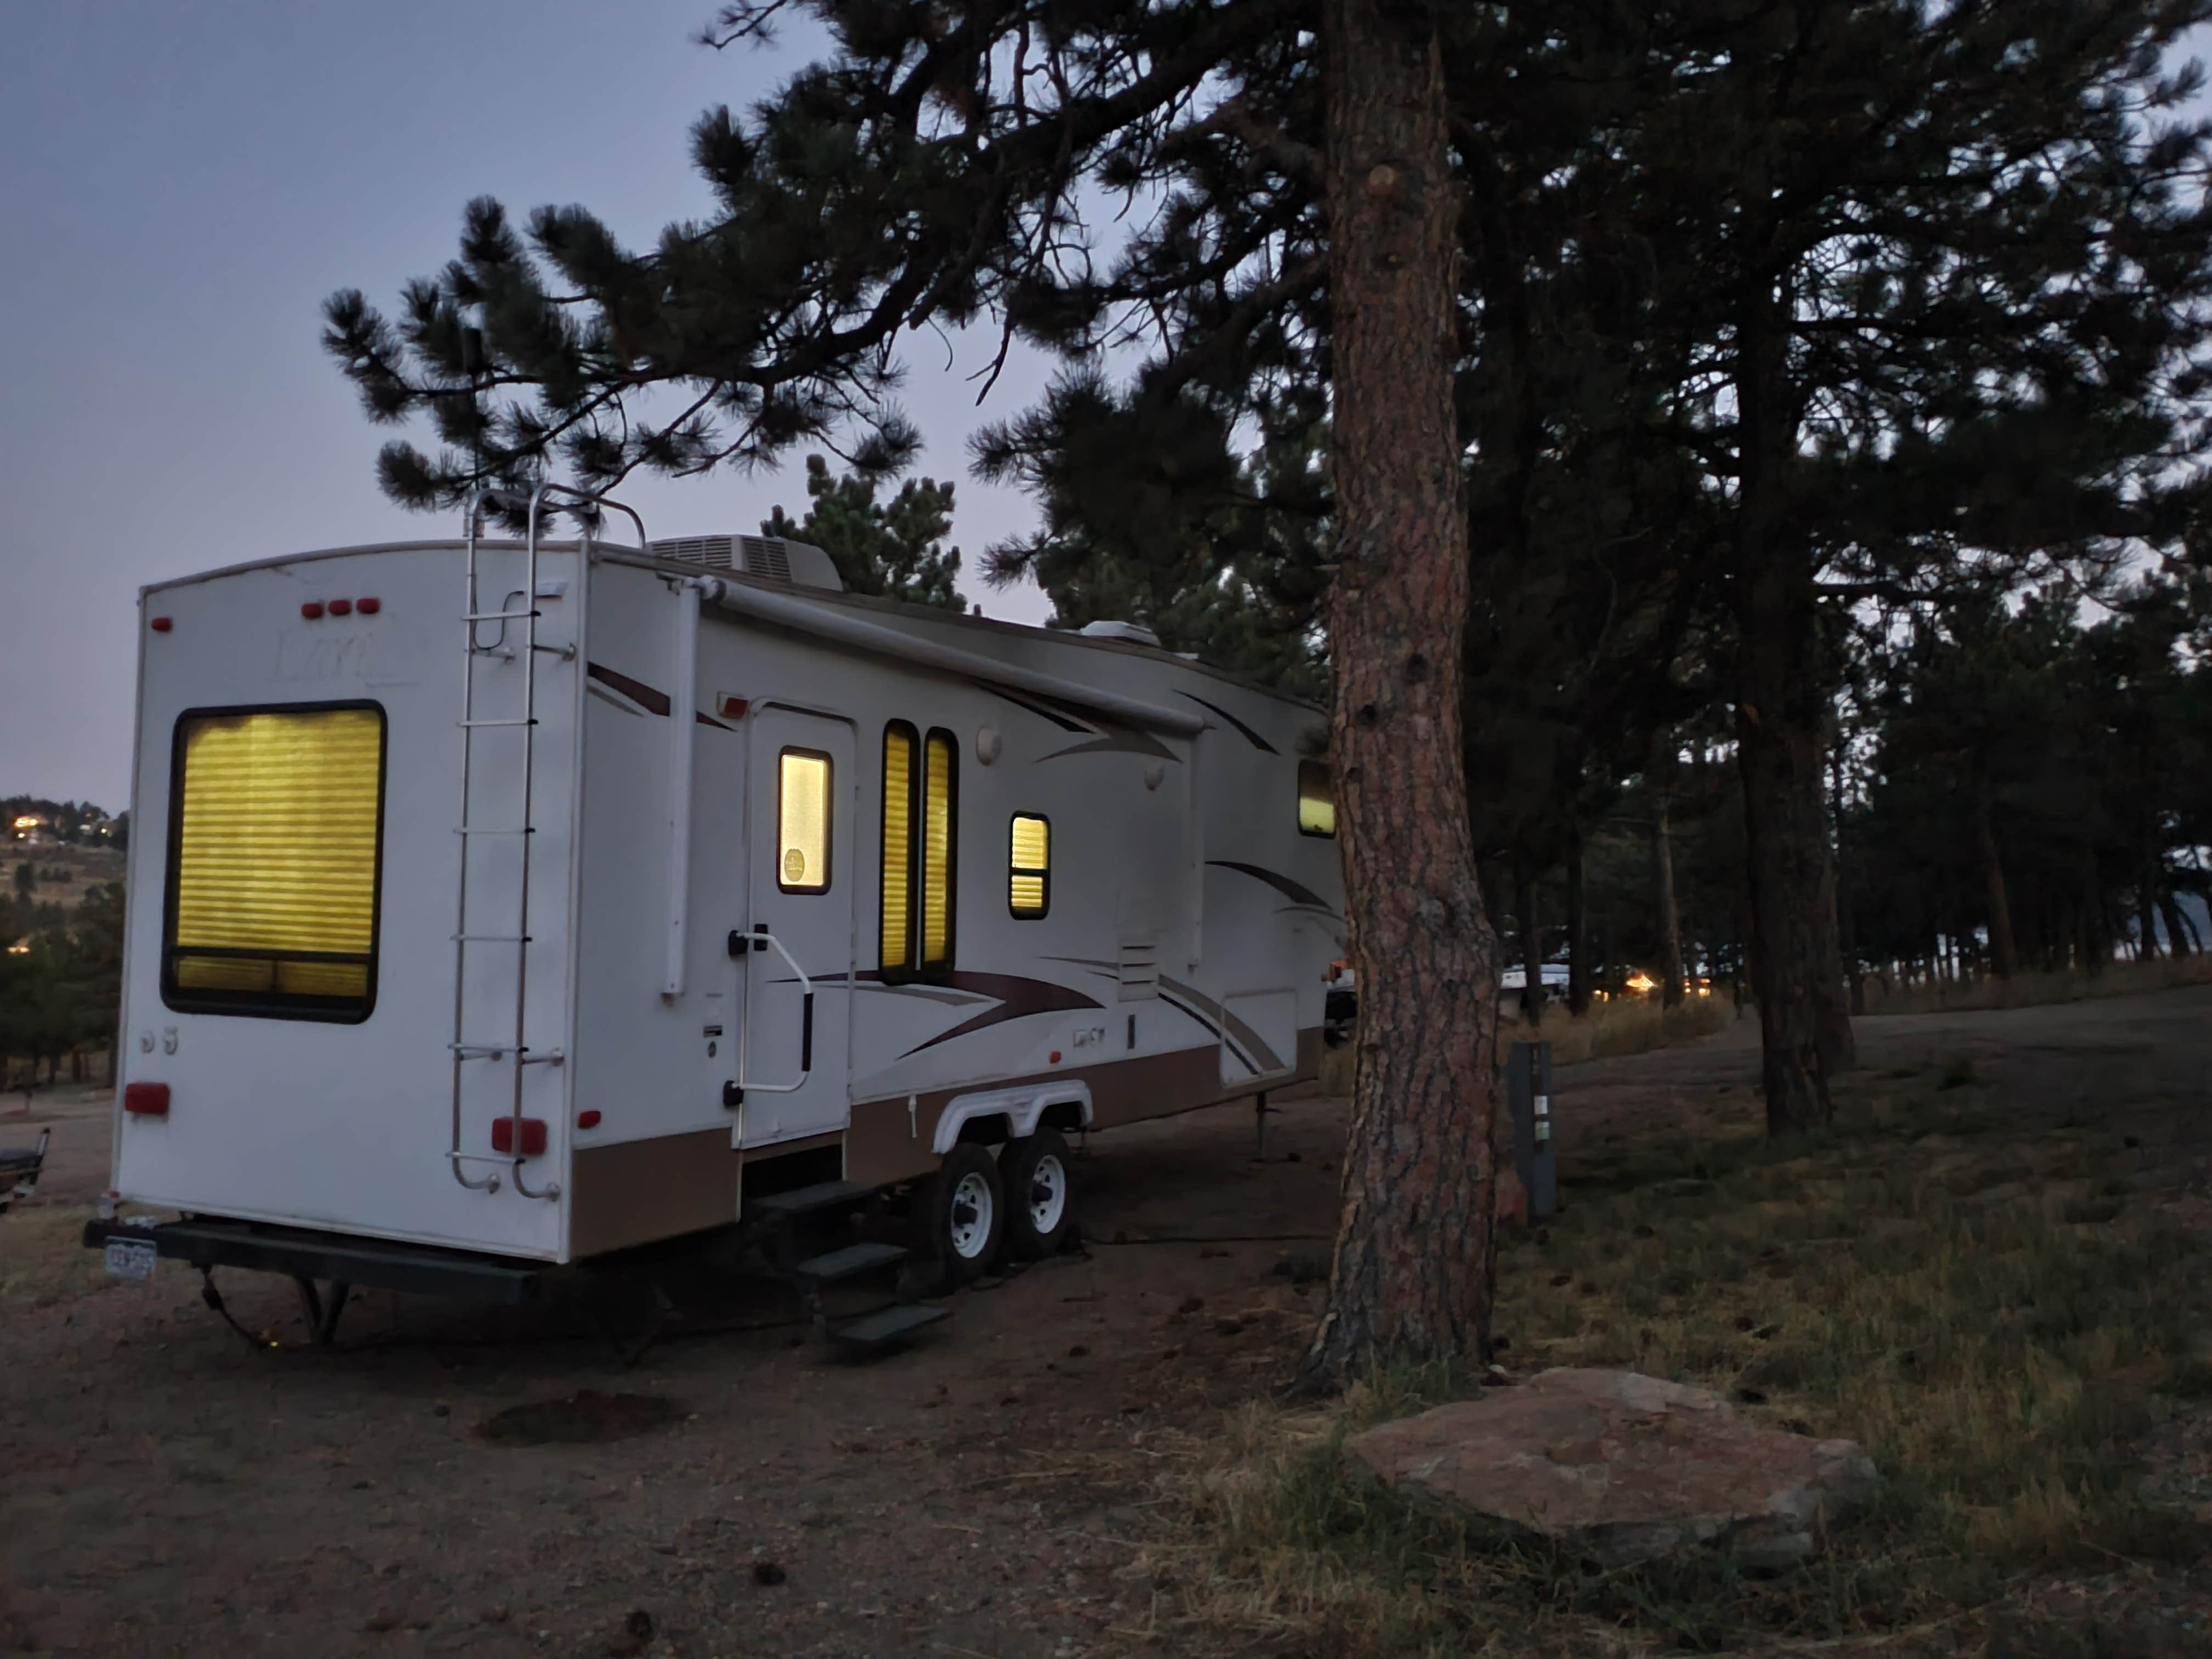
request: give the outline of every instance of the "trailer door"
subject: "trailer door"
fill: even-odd
[[[858,777],[854,728],[842,720],[769,705],[752,719],[747,821],[750,911],[740,927],[749,936],[736,957],[743,1031],[740,1110],[734,1137],[738,1146],[758,1146],[845,1129],[848,1116],[849,1019],[858,876],[853,859]]]

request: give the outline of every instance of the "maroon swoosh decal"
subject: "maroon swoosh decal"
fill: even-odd
[[[1226,709],[1186,690],[1178,693],[1224,720],[1258,749],[1270,754],[1279,753],[1273,745],[1251,727]]]
[[[1323,898],[1291,878],[1250,864],[1228,860],[1207,860],[1211,866],[1230,869],[1249,876],[1267,884],[1297,903],[1317,908],[1332,915],[1336,914]]]
[[[997,998],[1000,1005],[908,1050],[902,1058],[950,1040],[1000,1024],[1039,1013],[1103,1008],[1104,1004],[1071,988],[1054,982],[1018,976],[954,972],[948,981],[956,988]]]
[[[587,675],[629,698],[653,714],[666,717],[672,712],[669,696],[602,664],[592,663],[587,665]],[[735,729],[701,710],[695,710],[695,723],[727,731]]]

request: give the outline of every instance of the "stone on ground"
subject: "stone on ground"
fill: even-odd
[[[1852,1441],[1814,1439],[1766,1429],[1744,1420],[1713,1392],[1626,1371],[1558,1367],[1516,1386],[1382,1425],[1350,1440],[1346,1449],[1389,1482],[1413,1484],[1460,1506],[1555,1537],[1605,1565],[1625,1565],[1696,1547],[1722,1548],[1748,1566],[1778,1566],[1810,1556],[1829,1528],[1869,1500],[1876,1480],[1873,1462]]]

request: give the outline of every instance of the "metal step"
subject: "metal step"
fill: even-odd
[[[943,1307],[914,1304],[891,1305],[836,1328],[830,1333],[833,1340],[862,1348],[878,1347],[893,1342],[948,1316],[950,1310]]]
[[[835,1181],[746,1200],[748,1210],[770,1217],[791,1217],[843,1205],[856,1205],[875,1190],[848,1181]]]
[[[884,1243],[859,1243],[812,1257],[797,1263],[793,1270],[795,1274],[821,1283],[835,1282],[901,1263],[912,1253],[902,1246]]]

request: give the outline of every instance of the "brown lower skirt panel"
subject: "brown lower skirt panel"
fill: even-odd
[[[572,1158],[569,1257],[574,1260],[732,1223],[737,1218],[740,1160],[726,1127],[576,1150]]]
[[[1208,1046],[1084,1066],[1062,1067],[1024,1078],[998,1079],[915,1095],[910,1115],[907,1096],[854,1103],[847,1146],[847,1179],[872,1187],[915,1178],[933,1169],[939,1160],[932,1149],[938,1119],[953,1099],[976,1091],[1078,1080],[1086,1083],[1091,1091],[1094,1127],[1102,1129],[1208,1107],[1261,1092],[1252,1083],[1224,1085],[1219,1079],[1219,1048]],[[1266,1088],[1283,1088],[1317,1075],[1322,1045],[1319,1029],[1298,1033],[1297,1063],[1291,1075],[1270,1080]]]

